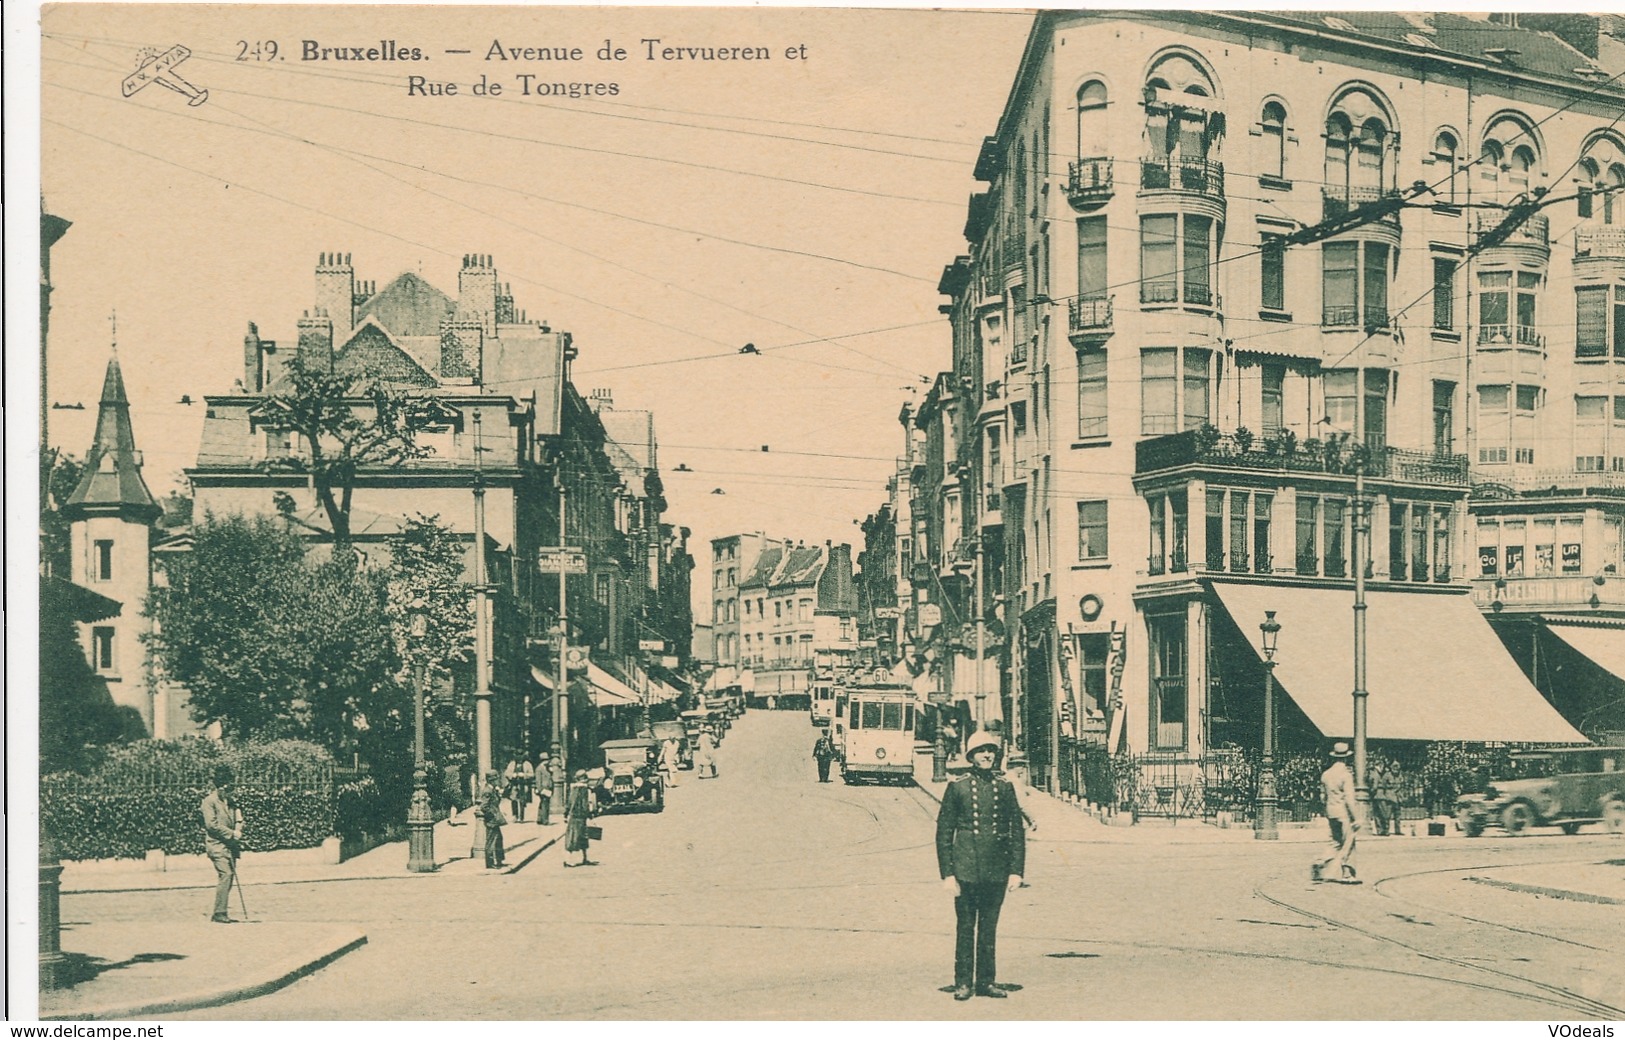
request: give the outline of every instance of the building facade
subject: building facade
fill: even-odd
[[[1260,727],[1258,631],[1265,609],[1278,611],[1288,727],[1306,739],[1348,735],[1353,669],[1349,619],[1359,532],[1368,529],[1370,735],[1378,739],[1570,739],[1576,736],[1533,690],[1473,608],[1472,583],[1506,576],[1484,573],[1490,517],[1553,511],[1537,488],[1576,487],[1584,503],[1548,521],[1590,523],[1591,538],[1540,540],[1539,560],[1556,570],[1575,544],[1583,579],[1619,567],[1619,537],[1610,538],[1613,426],[1625,365],[1608,332],[1623,261],[1614,230],[1625,218],[1623,138],[1616,120],[1625,94],[1592,59],[1549,33],[1458,15],[1062,12],[1038,17],[996,132],[983,144],[965,228],[969,249],[943,271],[954,358],[910,421],[922,438],[913,473],[916,586],[943,608],[938,632],[919,632],[945,662],[974,644],[965,622],[997,646],[999,678],[979,681],[984,722],[999,708],[1038,776],[1054,779],[1062,742],[1091,735],[1138,752],[1197,758],[1220,746],[1256,746]],[[1377,629],[1412,644],[1433,626],[1465,640],[1447,656],[1477,669],[1470,682],[1497,692],[1494,710],[1434,690],[1446,656],[1377,643]],[[1493,545],[1503,572],[1512,536],[1499,521]],[[1535,543],[1526,532],[1519,565],[1534,567]],[[1376,662],[1405,659],[1408,673]]]

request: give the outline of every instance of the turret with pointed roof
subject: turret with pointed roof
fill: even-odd
[[[142,457],[135,444],[128,400],[116,352],[108,363],[101,399],[95,439],[87,454],[81,480],[63,508],[63,512],[70,520],[93,515],[114,515],[139,523],[151,522],[163,513],[141,475]]]

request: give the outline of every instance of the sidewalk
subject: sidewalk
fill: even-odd
[[[208,921],[206,891],[215,888],[215,873],[204,856],[168,857],[165,870],[149,869],[143,861],[115,866],[69,864],[64,867],[61,945],[66,961],[62,975],[73,985],[39,994],[41,1019],[124,1019],[227,1004],[278,990],[367,943],[367,936],[355,927],[253,920],[225,927]],[[255,906],[254,889],[272,885],[486,874],[482,849],[471,850],[475,829],[466,813],[461,822],[441,821],[434,827],[436,874],[409,873],[407,841],[390,842],[339,864],[289,862],[276,854],[245,853],[238,867],[247,904]],[[192,919],[131,922],[87,922],[74,908],[74,896],[89,894],[199,889],[198,914]],[[507,866],[496,873],[514,874],[563,838],[563,818],[556,817],[546,828],[530,822],[504,826]]]

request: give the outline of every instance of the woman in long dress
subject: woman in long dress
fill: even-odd
[[[589,839],[588,824],[591,813],[591,795],[586,770],[576,770],[566,796],[565,812],[566,818],[566,858],[563,866],[570,867],[596,864],[588,858]],[[571,863],[567,854],[581,852],[581,863]]]

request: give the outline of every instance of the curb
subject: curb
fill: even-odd
[[[1575,891],[1474,876],[1464,879],[1471,882],[1511,891],[1568,900],[1611,905],[1625,905],[1625,899]]]
[[[311,959],[303,955],[272,966],[267,976],[259,980],[218,990],[202,991],[186,995],[143,1003],[119,1005],[107,1004],[72,1010],[65,1009],[48,1016],[42,1015],[40,1020],[112,1020],[161,1015],[229,1004],[269,994],[319,970],[340,957],[366,944],[368,940],[364,933],[352,932],[340,945]]]

